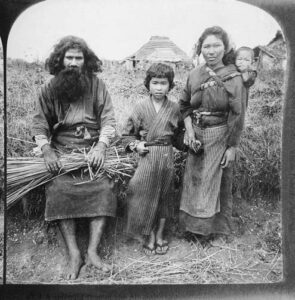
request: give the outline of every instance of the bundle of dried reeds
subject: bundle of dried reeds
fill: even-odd
[[[54,175],[48,171],[43,158],[31,157],[7,157],[7,207],[9,208],[15,204],[19,200],[30,191],[64,174],[80,169],[84,169],[84,172],[89,172],[90,180],[99,180],[101,176],[105,175],[112,179],[123,180],[127,177],[131,177],[136,165],[136,158],[132,155],[127,154],[122,146],[112,146],[106,150],[106,159],[102,168],[94,171],[90,166],[87,160],[87,153],[85,149],[73,152],[69,154],[61,154],[59,158],[63,166],[60,170],[58,174]],[[85,181],[77,183],[82,185]]]

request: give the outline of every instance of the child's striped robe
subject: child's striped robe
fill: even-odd
[[[129,118],[126,126],[124,129],[124,135],[131,135],[126,139],[128,143],[133,140],[144,140],[148,142],[161,141],[166,141],[167,145],[162,145],[148,146],[149,152],[145,156],[141,156],[135,173],[129,184],[127,198],[127,205],[128,209],[127,218],[127,234],[132,235],[140,234],[149,235],[154,226],[156,221],[160,218],[166,218],[170,216],[173,208],[174,182],[173,148],[171,144],[171,140],[174,133],[178,126],[180,119],[180,114],[178,104],[170,101],[166,97],[161,108],[157,114],[151,99],[147,98],[136,105],[133,112]]]

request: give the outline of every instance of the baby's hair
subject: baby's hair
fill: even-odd
[[[160,63],[153,63],[149,68],[146,73],[146,77],[144,81],[145,88],[146,87],[149,91],[149,88],[150,82],[152,78],[167,78],[169,83],[169,92],[174,86],[174,81],[173,83],[174,77],[174,72],[172,67],[166,64]]]
[[[254,60],[254,52],[252,48],[245,46],[243,46],[237,49],[235,54],[235,58],[237,57],[240,51],[246,51],[250,53],[251,54],[251,58],[253,62]]]

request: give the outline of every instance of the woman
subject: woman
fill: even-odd
[[[238,145],[244,123],[246,90],[243,85],[242,79],[235,66],[231,62],[231,54],[228,35],[222,28],[215,26],[206,29],[198,40],[197,55],[202,54],[206,63],[197,67],[190,73],[184,90],[180,99],[180,108],[184,119],[186,131],[185,142],[190,148],[187,159],[183,183],[180,208],[180,222],[181,228],[187,231],[204,236],[209,236],[213,234],[229,235],[231,231],[232,198],[231,194],[232,178],[232,163],[235,159],[236,148]],[[198,149],[199,141],[202,146]]]

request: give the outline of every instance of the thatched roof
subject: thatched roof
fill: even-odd
[[[266,45],[269,46],[270,46],[274,43],[280,41],[284,41],[284,37],[281,31],[279,29],[276,33],[275,37]]]
[[[191,60],[188,55],[167,37],[157,36],[152,36],[149,41],[145,44],[134,54],[130,57],[134,57],[135,60],[160,61],[175,62],[184,61],[189,62]]]
[[[282,31],[277,31],[276,35],[275,36],[267,45],[268,46],[262,46],[260,45],[253,48],[254,53],[255,57],[258,57],[260,52],[261,51],[266,54],[270,57],[273,58],[282,59],[286,58],[286,44],[283,36],[281,32]]]
[[[273,53],[272,52],[270,48],[266,46],[258,46],[254,48],[253,47],[255,58],[256,56],[258,57],[260,51],[262,51],[272,58],[276,58],[276,55]]]

